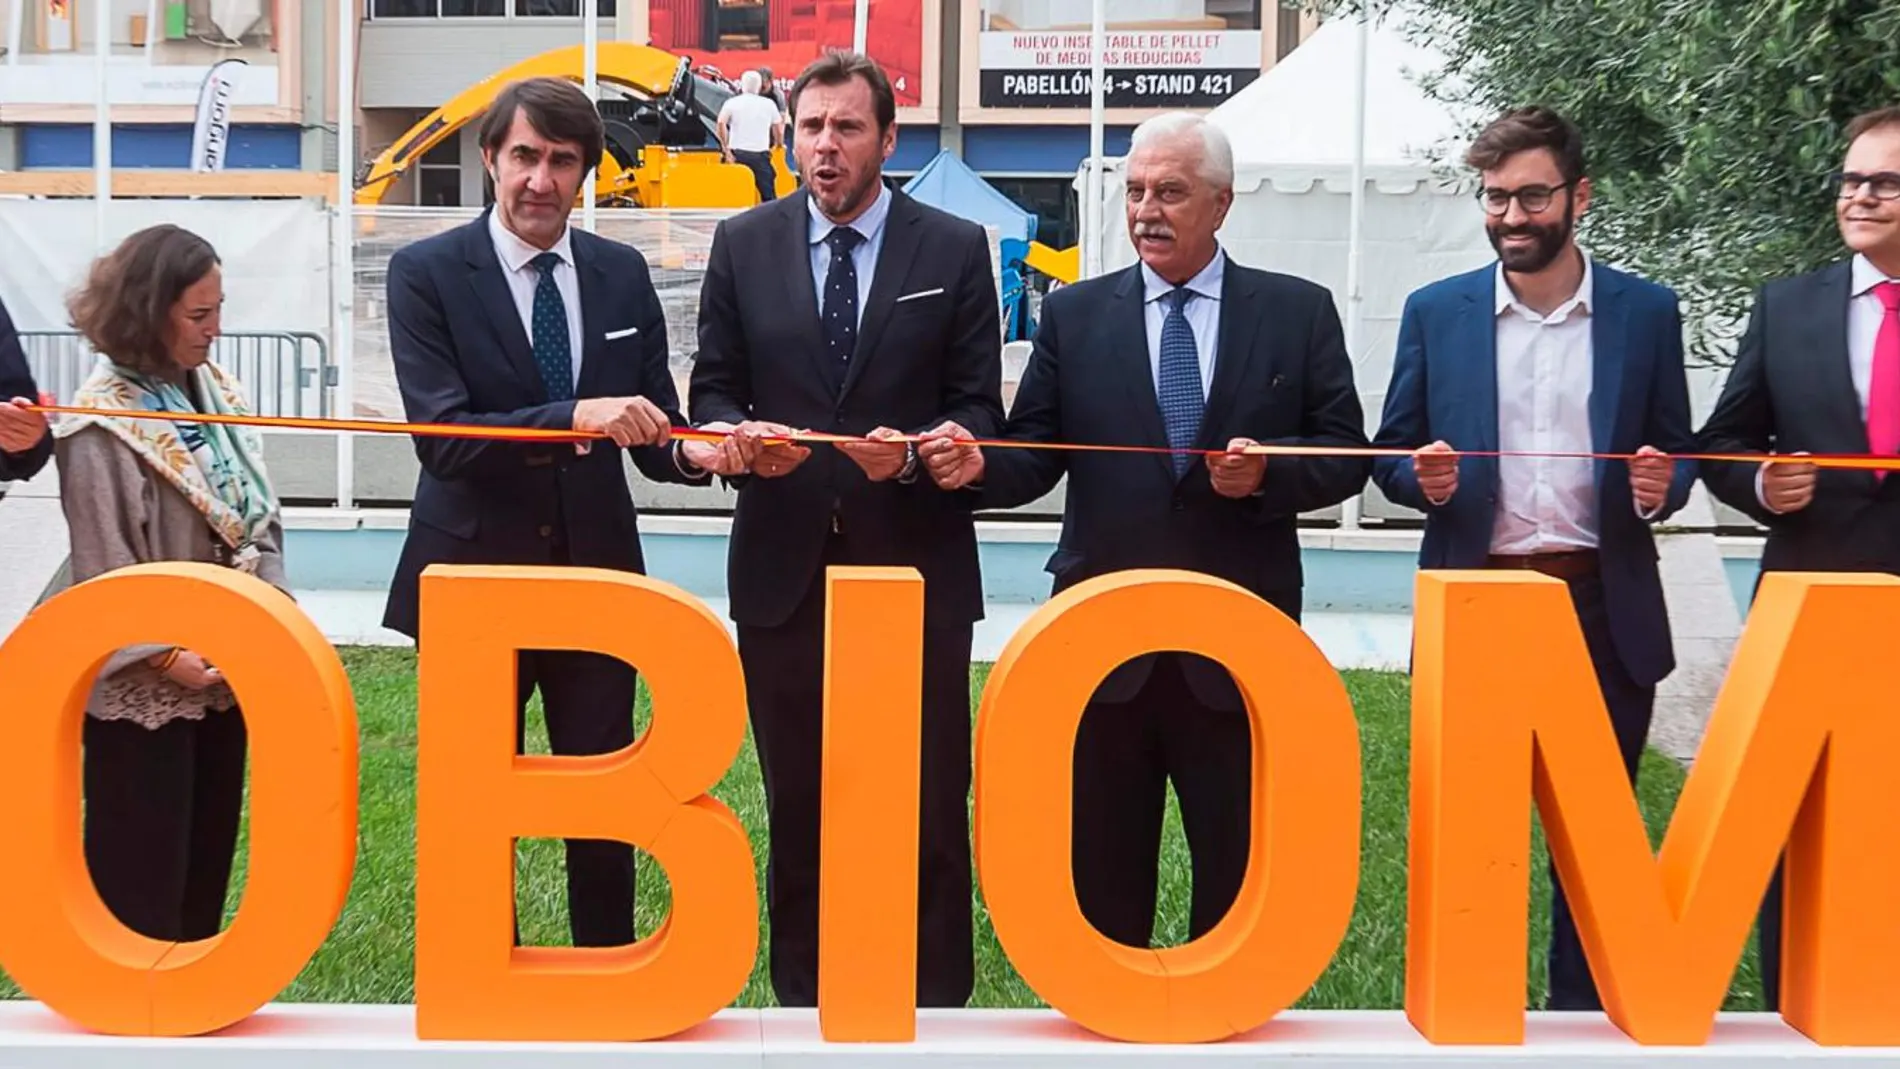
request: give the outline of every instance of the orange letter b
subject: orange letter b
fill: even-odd
[[[425,570],[419,668],[419,745],[416,991],[418,1035],[427,1039],[616,1041],[658,1038],[692,1027],[732,1001],[744,987],[756,953],[758,909],[751,850],[745,831],[730,809],[706,794],[738,753],[745,730],[744,686],[736,651],[722,625],[704,606],[666,584],[627,572],[575,568],[437,566]],[[630,946],[606,948],[514,947],[511,932],[514,842],[519,837],[607,839],[634,844],[664,866],[673,890],[672,912],[658,932]],[[619,658],[644,672],[654,713],[646,736],[620,753],[586,757],[516,756],[515,654],[520,649],[590,650]]]

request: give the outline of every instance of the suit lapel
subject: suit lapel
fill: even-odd
[[[811,257],[809,193],[801,189],[798,193],[773,204],[780,205],[783,217],[775,229],[777,246],[771,262],[785,265],[783,276],[787,287],[791,321],[795,328],[795,348],[807,354],[819,376],[819,382],[834,383],[833,370],[826,364],[815,285],[812,276]]]
[[[1229,259],[1225,266],[1218,320],[1217,345],[1211,383],[1197,438],[1197,447],[1210,450],[1224,449],[1228,438],[1221,432],[1247,371],[1262,313],[1258,307],[1259,293],[1252,276]]]
[[[1824,413],[1824,425],[1837,426],[1844,437],[1842,452],[1866,453],[1870,447],[1859,398],[1853,382],[1848,347],[1847,327],[1851,285],[1851,261],[1843,261],[1822,273],[1815,283],[1814,299],[1805,303],[1809,322],[1802,334],[1815,340],[1813,352],[1799,357],[1812,367],[1820,412]],[[1872,478],[1871,473],[1857,472],[1857,476]]]
[[[468,278],[477,303],[489,320],[500,342],[504,357],[536,404],[547,402],[546,389],[534,361],[531,343],[524,329],[511,291],[488,230],[488,217],[486,212],[466,227],[465,259],[471,269]]]
[[[1138,264],[1125,269],[1115,288],[1109,315],[1098,329],[1105,332],[1106,343],[1099,348],[1115,365],[1108,371],[1125,384],[1134,418],[1135,443],[1156,447],[1167,447],[1168,440],[1156,390],[1148,349],[1144,288]],[[1176,480],[1171,458],[1167,453],[1150,454],[1171,485]]]
[[[595,383],[601,371],[606,323],[608,282],[585,235],[576,232],[572,238],[581,310],[582,349],[576,397],[592,396]]]
[[[1591,310],[1592,384],[1588,402],[1589,421],[1594,452],[1617,452],[1620,440],[1618,419],[1629,410],[1623,399],[1624,371],[1632,352],[1629,342],[1630,316],[1622,282],[1616,274],[1598,265],[1593,265],[1594,306]],[[1607,462],[1600,460],[1596,463],[1597,474],[1601,475]]]
[[[1497,357],[1495,304],[1495,264],[1489,269],[1472,273],[1457,327],[1465,349],[1471,356],[1468,385],[1471,391],[1472,449],[1479,452],[1496,451],[1499,438],[1499,398],[1497,386]]]
[[[894,191],[883,230],[881,245],[865,307],[861,312],[855,347],[841,390],[841,396],[847,394],[862,376],[864,367],[876,354],[880,339],[917,254],[921,239],[921,212],[910,198]]]

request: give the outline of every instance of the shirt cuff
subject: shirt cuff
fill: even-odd
[[[709,472],[685,459],[683,450],[684,442],[676,440],[673,444],[672,458],[676,468],[683,476],[692,479],[696,479],[706,476]]]
[[[1768,465],[1766,463],[1758,464],[1754,482],[1756,498],[1763,508],[1773,514],[1780,515],[1782,511],[1773,507],[1766,498],[1764,486],[1764,476]]]

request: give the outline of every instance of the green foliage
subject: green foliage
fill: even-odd
[[[1388,0],[1306,0],[1323,15],[1352,15],[1364,4],[1446,58],[1444,70],[1422,82],[1430,95],[1483,118],[1532,102],[1553,106],[1583,130],[1595,196],[1580,238],[1596,255],[1675,288],[1684,300],[1693,356],[1725,362],[1724,343],[1738,332],[1755,288],[1771,278],[1813,269],[1844,255],[1824,177],[1841,164],[1844,125],[1857,113],[1900,102],[1900,0],[1596,0],[1406,0],[1401,12]]]

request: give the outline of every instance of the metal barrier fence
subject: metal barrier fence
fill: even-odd
[[[259,415],[328,418],[336,412],[337,369],[332,365],[325,338],[310,332],[231,332],[215,339],[211,359],[237,379],[251,408]],[[21,331],[19,335],[30,369],[39,388],[54,395],[60,403],[68,403],[90,373],[97,355],[85,338],[74,331]]]

